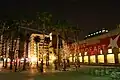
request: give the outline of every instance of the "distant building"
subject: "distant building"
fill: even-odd
[[[49,35],[37,34],[33,34],[30,36],[30,40],[28,50],[28,58],[33,60],[30,61],[36,61],[38,58],[40,62],[43,57],[44,59],[44,63],[46,63],[46,61],[51,61],[49,62],[53,61],[53,59],[57,58],[56,54],[57,56],[56,52],[57,54],[57,38],[56,34],[50,33]],[[39,36],[40,40],[39,44],[38,42],[37,45],[37,47],[35,42],[34,39],[36,36]],[[58,47],[60,48],[62,42],[59,36],[59,40]],[[47,42],[48,38],[49,40],[47,44]]]
[[[48,37],[49,39],[50,36],[49,35],[37,34],[32,34],[30,37],[30,39],[28,51],[28,58],[36,58],[40,58],[41,54],[44,54],[42,53],[46,54],[47,53],[49,48],[47,47],[50,45],[45,42],[45,38]],[[37,45],[36,47],[36,41],[35,43],[34,38],[37,36],[39,36],[40,40],[39,44],[38,42]],[[37,50],[39,51],[36,51]],[[44,51],[43,52],[43,50],[44,50]],[[41,59],[39,59],[39,60],[40,60]]]

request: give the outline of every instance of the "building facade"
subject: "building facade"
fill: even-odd
[[[118,28],[116,29],[111,31],[105,34],[100,35],[95,37],[89,38],[82,41],[77,42],[79,43],[74,43],[68,47],[71,47],[71,54],[74,56],[71,56],[73,59],[74,60],[77,54],[77,58],[78,56],[81,63],[82,64],[99,64],[97,65],[101,64],[106,65],[117,64],[115,65],[120,64],[120,28]]]
[[[32,34],[30,37],[29,47],[28,56],[28,57],[31,61],[32,62],[36,63],[37,59],[39,60],[37,61],[41,61],[43,58],[43,62],[46,64],[50,64],[53,63],[53,62],[55,58],[53,47],[51,47],[52,45],[52,39],[51,34],[47,35],[39,34]],[[39,36],[40,40],[41,41],[36,44],[36,41],[35,43],[34,38],[37,36]],[[51,40],[48,40],[49,39]]]

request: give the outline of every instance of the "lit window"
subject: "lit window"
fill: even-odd
[[[81,56],[81,53],[79,53],[79,56]]]
[[[107,57],[107,62],[110,63],[115,63],[114,54],[108,54]]]
[[[98,63],[104,63],[104,55],[98,55]]]
[[[98,32],[95,33],[98,34]]]
[[[102,32],[105,32],[105,30],[102,30]]]
[[[119,52],[118,56],[119,64],[120,62],[120,54]],[[120,49],[120,48],[119,47],[119,49]]]
[[[108,49],[108,53],[112,53],[112,49]]]
[[[89,34],[88,36],[90,36]]]
[[[72,57],[69,57],[70,62],[72,62]]]
[[[91,55],[93,56],[90,56],[90,61],[91,63],[95,63],[96,61],[95,55]]]
[[[87,53],[86,51],[84,55],[87,55]]]
[[[101,33],[101,31],[98,32]]]
[[[91,36],[93,35],[92,33]]]
[[[100,50],[100,54],[102,54],[102,50]]]
[[[108,30],[105,31],[108,32]]]
[[[87,63],[88,61],[88,56],[84,56],[84,62]]]
[[[79,57],[80,62],[82,62],[82,57]]]

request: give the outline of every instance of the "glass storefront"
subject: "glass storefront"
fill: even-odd
[[[120,54],[119,52],[118,56],[119,64],[120,62]]]
[[[98,55],[98,63],[104,63],[104,55]]]
[[[84,56],[84,63],[88,63],[88,56]]]
[[[107,54],[107,63],[115,63],[114,54]]]
[[[93,56],[90,56],[90,63],[95,63],[96,61],[95,55],[91,55]]]
[[[79,57],[80,62],[82,62],[82,57],[83,56]]]

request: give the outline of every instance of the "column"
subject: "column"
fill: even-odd
[[[107,64],[107,55],[108,51],[107,50],[109,49],[105,49],[103,50],[104,58],[104,64]]]
[[[115,62],[115,64],[118,64],[119,62],[118,58],[119,48],[113,48],[112,53],[113,51]]]

